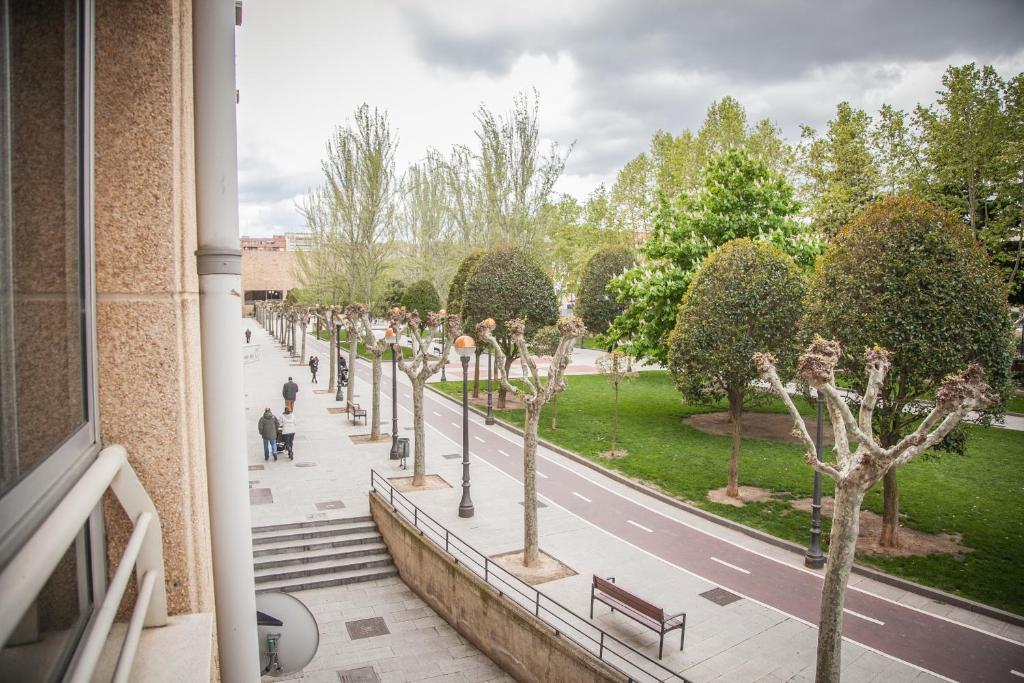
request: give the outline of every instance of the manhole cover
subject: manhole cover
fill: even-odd
[[[369,618],[345,622],[347,630],[351,639],[354,640],[385,635],[390,633],[382,617]]]
[[[453,453],[449,454],[446,454],[442,455],[443,458],[448,459],[461,459],[462,455],[458,453]]]
[[[741,597],[724,589],[717,587],[700,594],[703,597],[711,601],[720,606],[725,606],[741,599]]]
[[[345,508],[343,501],[339,500],[334,500],[330,501],[320,502],[315,504],[316,508],[321,511],[326,510],[342,509]]]
[[[341,683],[379,683],[380,679],[372,665],[355,669],[337,672]]]
[[[248,468],[249,471],[253,471],[264,470],[264,465],[249,465]]]
[[[316,466],[316,463],[310,462],[297,462],[293,464],[297,467],[312,467]]]
[[[254,505],[273,504],[273,498],[270,488],[249,488],[250,500],[250,504]]]

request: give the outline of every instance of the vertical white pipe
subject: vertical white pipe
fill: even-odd
[[[221,679],[227,683],[253,683],[259,680],[256,615],[243,400],[243,383],[240,326],[241,312],[241,256],[238,233],[238,215],[235,71],[235,3],[228,0],[193,0],[193,73],[194,83],[196,194],[198,229],[198,260],[205,431],[217,630]]]

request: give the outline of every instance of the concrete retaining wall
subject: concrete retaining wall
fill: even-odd
[[[599,682],[626,681],[625,677],[568,639],[556,635],[554,629],[506,598],[476,575],[459,564],[425,538],[378,495],[369,493],[370,510],[404,582],[454,628],[518,681]]]

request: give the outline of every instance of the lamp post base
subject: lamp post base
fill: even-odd
[[[471,502],[470,504],[466,505],[460,504],[458,514],[460,518],[469,518],[473,517],[475,511]]]
[[[821,554],[814,555],[810,552],[805,554],[804,563],[806,567],[814,569],[820,569],[825,565],[826,557]]]

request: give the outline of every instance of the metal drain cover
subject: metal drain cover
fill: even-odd
[[[699,595],[720,606],[725,606],[741,599],[741,597],[724,589],[716,587]]]
[[[303,462],[299,462],[293,463],[297,467],[312,467],[316,466],[316,463],[305,461]]]

